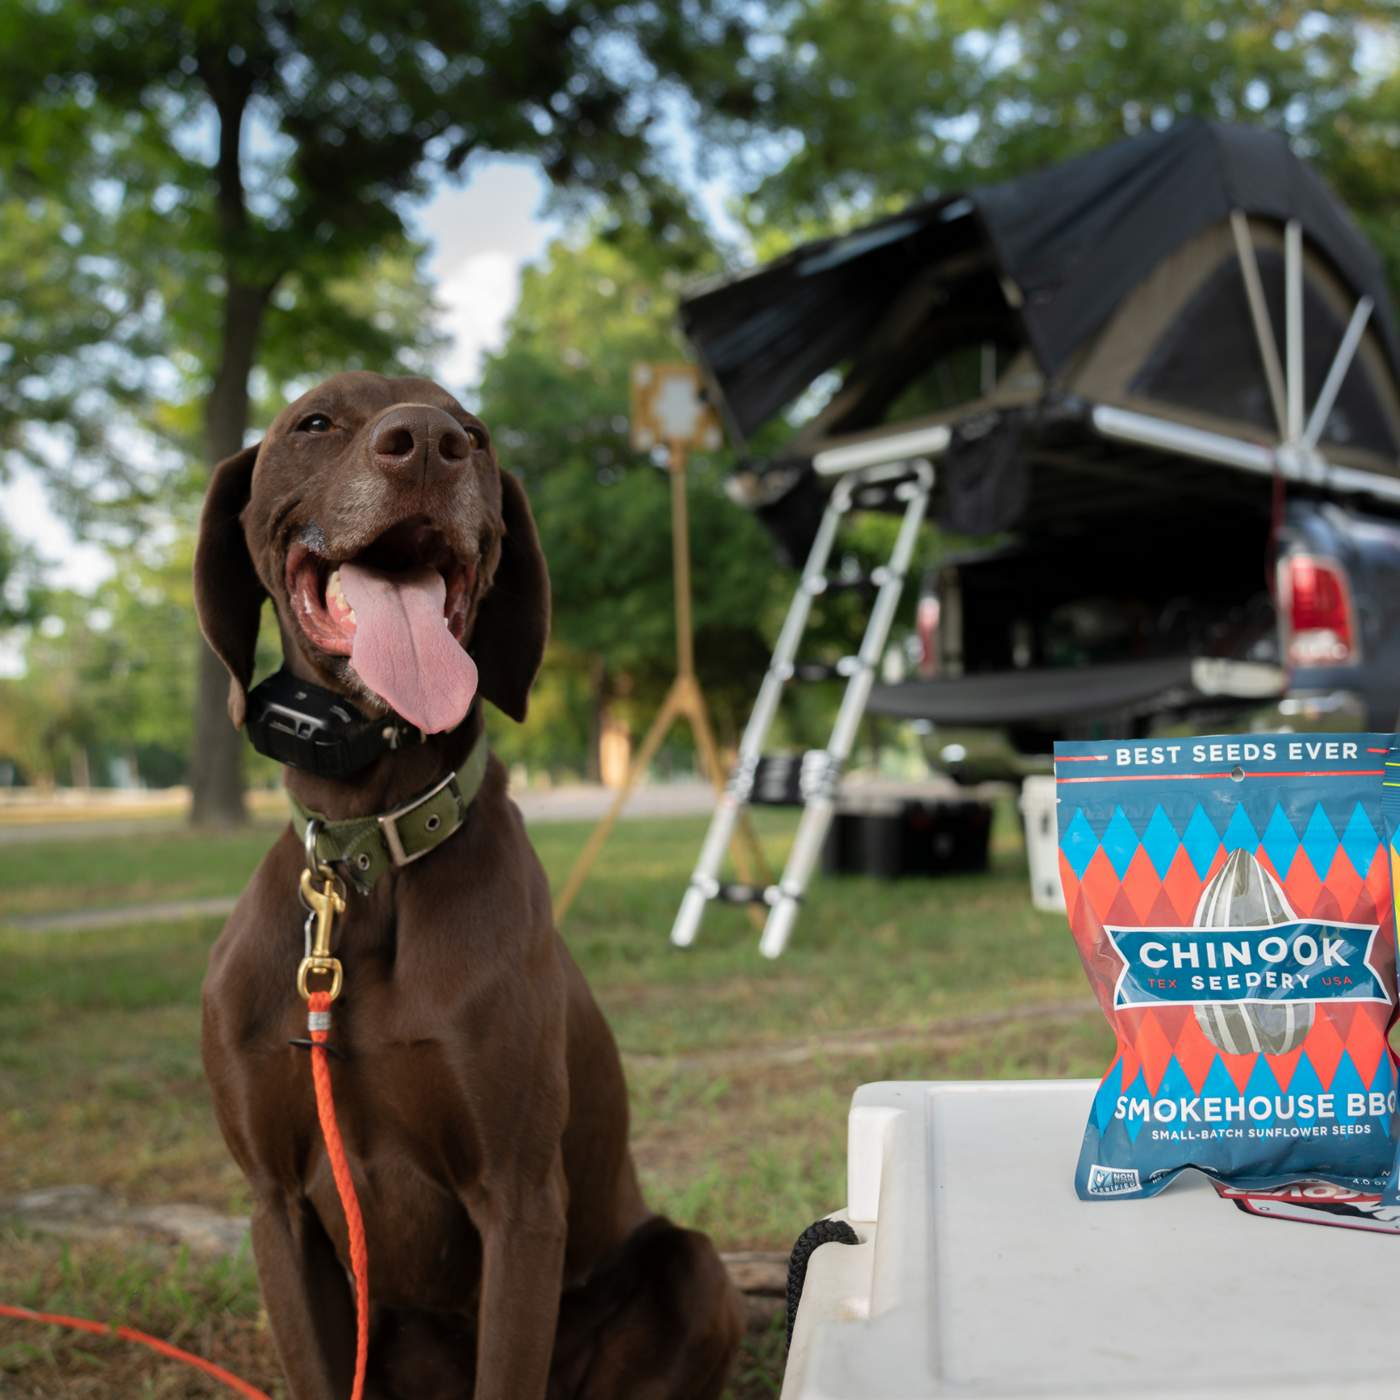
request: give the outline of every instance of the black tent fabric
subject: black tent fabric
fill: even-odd
[[[1051,379],[1107,320],[1120,300],[1171,252],[1236,209],[1261,218],[1299,221],[1306,239],[1323,253],[1347,286],[1374,301],[1373,321],[1394,371],[1400,374],[1400,341],[1380,259],[1327,185],[1275,132],[1194,120],[1133,138],[1034,174],[928,202],[849,234],[805,245],[763,268],[702,290],[682,303],[682,325],[716,386],[731,428],[745,438],[803,391],[816,377],[849,356],[917,273],[935,261],[989,248],[1040,368]]]

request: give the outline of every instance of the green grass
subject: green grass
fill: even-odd
[[[0,1230],[5,1301],[38,1311],[125,1324],[211,1360],[278,1397],[284,1393],[260,1308],[255,1270],[247,1251],[230,1260],[199,1259],[182,1250],[63,1244],[19,1230]],[[192,1397],[227,1397],[230,1391],[214,1381],[125,1340],[89,1335],[32,1323],[0,1323],[0,1395],[71,1400],[188,1400]]]
[[[0,917],[117,907],[233,894],[242,888],[283,823],[263,820],[237,833],[219,836],[171,828],[162,824],[149,831],[99,840],[66,839],[0,845]]]
[[[740,911],[712,908],[694,949],[672,950],[666,936],[704,828],[699,820],[624,823],[571,911],[565,933],[624,1049],[632,1097],[634,1150],[650,1200],[679,1220],[710,1231],[721,1248],[785,1250],[805,1226],[843,1201],[845,1108],[856,1085],[876,1079],[1098,1075],[1106,1065],[1111,1037],[1088,997],[1064,919],[1031,910],[1018,834],[1008,811],[1000,813],[990,874],[889,884],[863,879],[822,880],[813,890],[787,955],[772,964],[757,955],[757,935]],[[198,1057],[198,988],[217,919],[74,933],[0,933],[0,1178],[8,1192],[82,1181],[134,1202],[195,1201],[228,1210],[246,1210],[246,1191],[214,1128]],[[236,1355],[266,1380],[269,1362],[249,1265],[233,1265],[225,1282],[167,1258],[37,1239],[0,1240],[0,1297],[42,1306],[59,1298],[80,1313],[123,1316],[161,1335],[204,1328],[217,1356]],[[0,866],[3,907],[27,912],[236,892],[270,840],[271,828],[224,838],[178,834],[92,842],[69,840],[12,848]],[[85,1396],[118,1392],[81,1389],[115,1344],[34,1338],[0,1322],[0,1394]],[[750,1336],[735,1396],[775,1394],[782,1338]],[[538,825],[531,835],[557,888],[588,833],[586,825]],[[205,1392],[162,1388],[165,1366],[141,1360],[121,1394],[164,1396]],[[793,829],[791,814],[762,812],[759,828],[776,861]],[[1052,1011],[1021,1022],[1015,1011],[1032,1004]]]

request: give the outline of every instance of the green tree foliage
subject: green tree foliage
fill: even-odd
[[[1291,134],[1303,154],[1314,156],[1376,239],[1394,251],[1396,184],[1390,173],[1400,101],[1395,26],[1400,7],[1394,0],[1287,5],[1271,0],[1058,0],[798,0],[783,9],[770,40],[771,122],[788,133],[783,163],[752,184],[748,215],[754,229],[801,233],[858,220],[919,197],[1027,171],[1189,115],[1270,126]]]
[[[24,625],[9,633],[24,662],[23,675],[0,681],[0,759],[16,763],[29,781],[41,784],[80,782],[103,786],[121,779],[157,788],[188,781],[188,751],[193,738],[196,628],[192,609],[191,538],[185,533],[163,548],[128,549],[112,554],[113,575],[93,592],[48,588],[33,594]],[[260,670],[276,664],[276,621],[266,616],[259,646]],[[275,764],[253,756],[250,772],[262,784],[275,781]]]
[[[0,520],[0,637],[8,629],[33,621],[41,612],[45,596],[42,567],[32,547],[25,541],[20,540]]]
[[[567,242],[528,275],[506,349],[488,365],[481,408],[501,434],[503,462],[526,476],[554,568],[559,658],[519,745],[551,764],[587,731],[585,696],[649,705],[671,669],[669,506],[665,477],[626,449],[627,365],[679,353],[671,322],[679,276],[705,265],[707,235],[670,179],[679,123],[695,125],[703,158],[731,174],[760,254],[939,191],[1018,173],[1189,114],[1266,124],[1288,132],[1320,165],[1400,274],[1400,187],[1393,172],[1400,99],[1394,0],[1284,5],[1274,0],[791,0],[777,8],[730,0],[632,4],[616,0],[465,0],[405,8],[378,1],[217,4],[199,0],[18,0],[0,8],[0,451],[23,451],[62,492],[70,516],[90,529],[118,508],[141,528],[191,525],[204,471],[297,384],[343,367],[420,368],[431,354],[432,307],[404,211],[483,152],[533,156],[598,236]],[[721,459],[691,466],[699,656],[722,713],[741,718],[788,587],[755,524],[720,497]],[[219,760],[197,780],[228,816],[241,749],[222,719],[223,676],[205,669],[199,755]]]
[[[1349,85],[1344,100],[1338,104],[1332,119],[1313,133],[1320,164],[1385,258],[1393,293],[1400,299],[1400,181],[1397,177],[1396,149],[1400,139],[1400,57],[1397,53],[1392,8],[1389,33],[1372,46],[1374,62],[1370,78],[1366,83]]]
[[[659,700],[675,668],[670,492],[667,474],[628,446],[629,371],[634,362],[676,360],[683,355],[674,324],[681,274],[638,265],[629,249],[603,237],[558,241],[540,266],[527,268],[504,348],[486,360],[479,410],[495,429],[503,466],[518,473],[527,484],[554,582],[554,653],[546,677],[571,669],[588,677],[595,702],[606,704],[626,695],[642,721]],[[719,721],[731,735],[746,711],[766,657],[765,632],[785,599],[768,541],[753,520],[725,499],[720,481],[729,464],[725,457],[696,455],[688,467],[698,665]]]
[[[152,784],[163,785],[181,780],[192,715],[193,656],[187,548],[156,569],[131,556],[116,559],[116,574],[94,595],[66,590],[50,591],[39,618],[27,629],[23,649],[25,672],[22,678],[0,682],[0,710],[7,718],[0,747],[34,783],[106,781],[108,760],[120,758]]]
[[[165,529],[162,541],[111,551],[112,576],[91,592],[44,585],[41,570],[20,573],[37,581],[22,596],[26,605],[0,636],[22,661],[22,673],[0,681],[0,764],[15,764],[27,781],[42,784],[173,786],[187,784],[194,725],[196,629],[192,597],[192,533]],[[264,675],[279,663],[277,623],[268,602],[258,643],[257,672]],[[250,752],[249,776],[259,787],[276,784],[278,765]]]
[[[16,453],[32,448],[35,426],[63,430],[69,447],[90,455],[99,451],[104,437],[91,395],[97,358],[105,359],[106,406],[113,407],[124,398],[143,358],[152,355],[158,347],[136,305],[141,297],[114,275],[102,247],[105,233],[96,217],[85,227],[72,218],[61,201],[33,186],[21,195],[13,182],[0,182],[0,469]],[[116,373],[116,362],[125,361],[125,379]]]
[[[140,0],[115,8],[98,0],[18,0],[0,10],[0,172],[4,195],[55,220],[73,256],[59,250],[45,284],[61,291],[65,265],[112,283],[106,306],[138,352],[139,330],[170,331],[168,361],[201,385],[203,460],[209,463],[241,447],[249,421],[254,367],[275,361],[268,344],[283,323],[298,374],[368,363],[388,369],[406,338],[379,296],[336,295],[336,288],[375,287],[386,257],[405,256],[405,208],[482,151],[533,155],[560,188],[602,193],[666,241],[680,207],[666,180],[665,120],[686,97],[702,112],[742,119],[753,101],[735,62],[745,51],[747,6],[739,0],[689,0],[679,5],[636,5],[617,0],[464,0],[407,7],[378,0],[333,5],[257,0],[239,6],[194,0]],[[225,682],[211,656],[202,651],[194,773],[196,818],[228,821],[241,817],[240,745],[221,718]],[[110,427],[74,390],[59,401],[67,370],[31,340],[12,383],[24,415]],[[85,361],[100,366],[103,392],[145,394],[150,384],[130,385],[98,332],[83,339],[80,310],[72,325]],[[22,324],[43,324],[22,280],[14,292]]]

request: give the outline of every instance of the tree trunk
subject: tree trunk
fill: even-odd
[[[248,818],[243,775],[243,737],[230,723],[227,712],[228,674],[201,637],[193,755],[191,760],[192,822],[200,826],[229,826],[245,824]],[[205,409],[205,442],[210,467],[241,450],[248,421],[248,384],[269,289],[238,282],[230,271],[226,287],[220,364]]]
[[[248,218],[241,168],[241,133],[252,81],[246,62],[230,54],[209,50],[199,54],[199,70],[218,114],[218,148],[213,172],[225,286],[219,362],[205,407],[205,443],[208,468],[241,450],[248,423],[249,382],[265,308],[278,278],[250,279],[246,238]],[[226,826],[245,824],[248,814],[244,796],[242,735],[234,729],[227,716],[228,677],[201,638],[191,776],[191,821],[197,825]]]
[[[190,768],[191,782],[191,822],[201,827],[226,827],[246,824],[248,813],[244,795],[242,751],[243,737],[232,725],[227,712],[228,673],[200,637],[194,739]]]

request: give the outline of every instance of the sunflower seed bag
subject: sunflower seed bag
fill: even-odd
[[[1386,854],[1391,874],[1392,912],[1400,898],[1400,735],[1391,735],[1389,751],[1384,757],[1382,780],[1382,812]],[[1381,1193],[1382,1202],[1387,1205],[1400,1204],[1400,1152],[1398,1152],[1387,1181]],[[1396,922],[1397,935],[1400,936],[1400,922]]]
[[[1268,735],[1056,744],[1060,870],[1072,932],[1093,989],[1116,1034],[1116,1055],[1095,1096],[1076,1173],[1076,1192],[1085,1200],[1150,1197],[1190,1166],[1237,1187],[1266,1188],[1305,1178],[1376,1190],[1391,1176],[1396,1132],[1396,1065],[1386,1037],[1396,1014],[1394,907],[1382,800],[1384,767],[1392,735]]]

